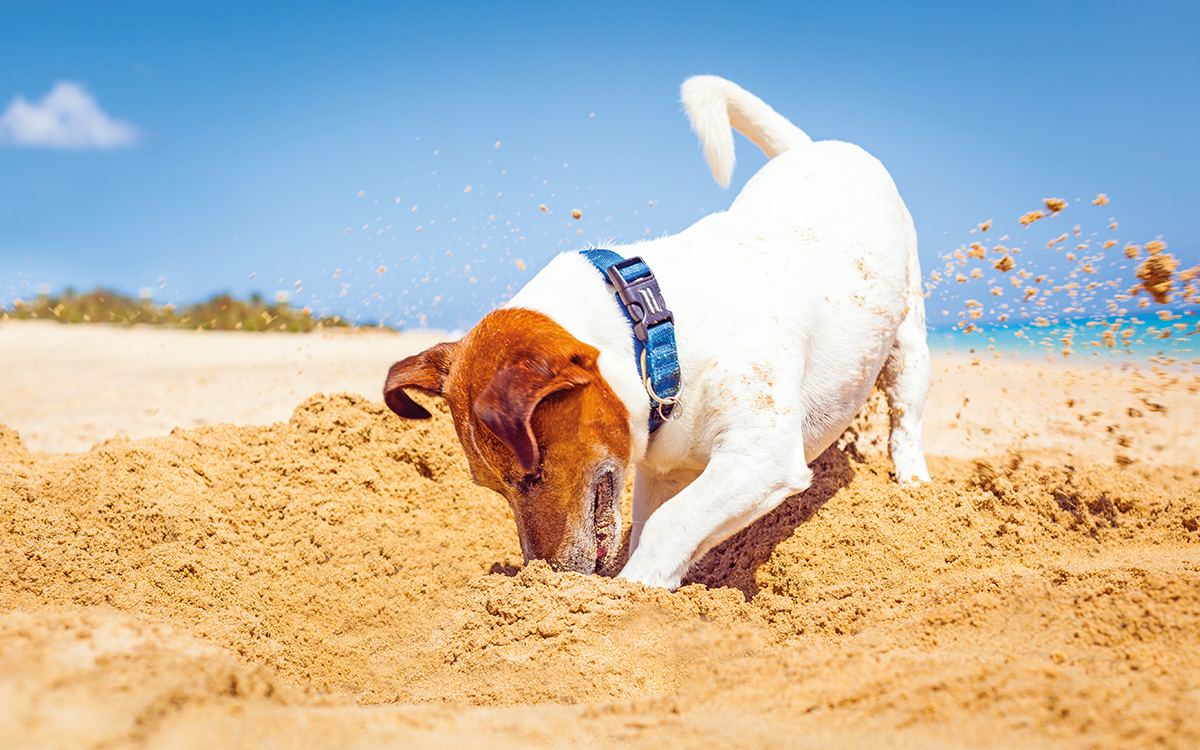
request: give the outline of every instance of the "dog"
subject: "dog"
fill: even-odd
[[[629,556],[620,577],[673,590],[705,552],[811,485],[810,463],[836,440],[858,413],[877,383],[886,395],[890,418],[889,452],[900,484],[929,481],[922,445],[922,412],[931,377],[915,225],[889,174],[879,161],[849,142],[813,140],[760,99],[724,78],[699,76],[684,81],[681,98],[716,181],[727,188],[734,165],[733,128],[764,150],[769,160],[745,186],[727,211],[709,215],[678,234],[622,247],[559,254],[503,307],[490,312],[459,341],[443,343],[392,365],[384,387],[385,403],[399,416],[417,420],[430,415],[405,392],[410,389],[446,399],[475,481],[503,495],[513,509],[524,560],[543,559],[559,570],[612,574],[623,530],[619,498],[628,471],[635,466]]]

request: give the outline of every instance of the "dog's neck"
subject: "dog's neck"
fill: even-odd
[[[609,286],[585,257],[575,252],[567,252],[556,257],[507,303],[506,307],[520,307],[543,313],[560,325],[575,338],[598,349],[601,353],[597,361],[601,375],[625,406],[629,415],[632,461],[639,462],[645,455],[648,446],[650,406],[635,360],[631,325]]]

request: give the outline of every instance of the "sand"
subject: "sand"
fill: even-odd
[[[63,325],[48,321],[0,322],[0,422],[19,429],[26,446],[35,451],[83,451],[114,435],[138,438],[167,434],[173,428],[225,422],[262,425],[287,419],[296,405],[316,391],[345,390],[381,398],[383,375],[392,363],[442,340],[439,334],[408,333],[403,336],[376,329],[331,329],[304,335],[116,327],[104,325]]]
[[[657,747],[1194,747],[1200,744],[1200,474],[1195,467],[1200,386],[1195,374],[938,357],[926,429],[932,484],[909,490],[896,486],[880,447],[882,415],[872,412],[815,463],[815,486],[709,554],[678,593],[521,563],[514,525],[502,499],[472,484],[444,407],[430,399],[434,420],[404,423],[378,403],[385,367],[427,340],[382,333],[290,335],[221,334],[21,323],[0,330],[0,625],[0,747]]]

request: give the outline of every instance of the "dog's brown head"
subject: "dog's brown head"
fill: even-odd
[[[556,569],[584,572],[610,572],[620,544],[619,496],[630,455],[630,436],[627,409],[599,374],[596,349],[578,340],[547,316],[527,309],[507,308],[491,312],[461,340],[438,345],[392,365],[384,389],[384,401],[399,416],[414,419],[428,418],[430,413],[407,396],[405,388],[445,397],[476,482],[502,494],[512,506],[525,559],[547,559]]]

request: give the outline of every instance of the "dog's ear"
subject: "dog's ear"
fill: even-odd
[[[483,424],[514,452],[526,475],[536,474],[540,461],[539,450],[531,422],[535,409],[549,394],[593,383],[598,349],[582,344],[579,350],[554,362],[543,359],[523,359],[503,367],[474,402],[475,413]]]
[[[427,410],[416,403],[405,393],[404,388],[413,388],[431,395],[441,395],[445,378],[458,354],[460,342],[450,342],[439,344],[419,354],[411,356],[394,364],[390,369],[384,387],[384,401],[391,410],[402,417],[412,419],[425,419],[431,416]]]

